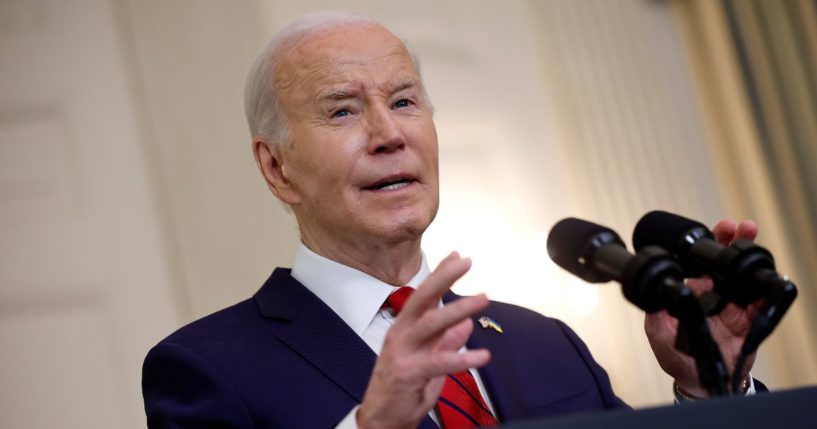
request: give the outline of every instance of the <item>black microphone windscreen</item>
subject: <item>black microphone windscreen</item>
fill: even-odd
[[[587,280],[592,281],[586,278],[588,268],[579,259],[587,256],[587,252],[595,238],[604,236],[604,243],[597,243],[600,245],[614,242],[626,248],[623,242],[614,231],[606,227],[576,218],[565,218],[553,226],[547,238],[547,248],[550,258],[558,265],[566,270]]]
[[[659,246],[671,252],[675,250],[683,237],[690,229],[698,227],[708,231],[706,226],[696,221],[668,212],[656,210],[645,214],[638,222],[633,231],[633,245],[636,252],[640,251],[644,247],[652,245]]]

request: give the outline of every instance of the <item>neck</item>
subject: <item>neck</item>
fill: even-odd
[[[396,286],[406,285],[419,270],[422,259],[422,254],[420,246],[421,238],[393,243],[372,242],[364,243],[341,243],[316,240],[302,233],[302,238],[304,245],[314,252],[326,258],[363,272],[384,282]]]

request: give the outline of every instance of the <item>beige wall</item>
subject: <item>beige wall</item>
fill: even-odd
[[[654,207],[679,211],[710,223],[729,214],[718,191],[716,166],[710,156],[680,35],[664,2],[635,1],[501,2],[460,0],[405,2],[356,1],[343,3],[343,9],[374,16],[407,40],[421,58],[423,72],[434,104],[440,141],[443,201],[438,218],[426,236],[425,249],[432,263],[454,248],[474,258],[474,269],[455,289],[463,294],[486,290],[495,299],[519,303],[569,322],[609,372],[621,397],[638,406],[670,401],[669,382],[654,361],[641,331],[641,313],[625,301],[615,285],[586,285],[561,272],[547,259],[544,242],[551,224],[568,214],[610,225],[627,238],[638,216]],[[108,307],[106,320],[89,319],[88,325],[114,323],[118,328],[108,335],[132,334],[141,313],[151,320],[130,343],[126,339],[109,362],[113,373],[103,383],[128,384],[115,400],[121,412],[110,417],[122,427],[144,426],[138,394],[138,365],[149,345],[184,323],[250,296],[275,266],[290,266],[298,235],[293,221],[268,192],[255,168],[243,117],[242,94],[245,71],[263,42],[286,22],[306,12],[337,6],[333,1],[244,1],[88,0],[75,7],[102,12],[95,22],[108,23],[109,31],[91,26],[81,14],[64,16],[64,21],[89,33],[82,45],[116,65],[103,71],[119,85],[76,109],[109,125],[115,112],[124,124],[103,135],[123,147],[89,148],[75,167],[81,177],[101,169],[94,179],[111,189],[98,197],[102,208],[78,215],[92,233],[109,238],[126,212],[128,229],[146,243],[134,250],[128,241],[111,239],[102,255],[92,251],[94,243],[77,240],[66,243],[66,254],[87,254],[91,269],[112,254],[124,255],[106,271],[111,278],[150,271],[128,283],[98,283],[119,302],[130,299],[131,306]],[[34,230],[0,253],[5,262],[22,247],[38,250],[48,245],[47,230]],[[798,385],[761,360],[757,372],[773,386]],[[2,294],[37,277],[24,273],[0,284]],[[54,4],[42,1],[11,16],[24,23],[29,10],[50,10]],[[8,67],[4,48],[3,83],[27,70]],[[2,201],[19,191],[3,174]],[[61,35],[32,29],[35,40],[56,40]],[[15,309],[35,321],[52,316]],[[78,93],[93,91],[93,78],[77,88]],[[73,162],[75,154],[58,152],[59,162]],[[36,53],[14,51],[24,59],[38,58]],[[14,98],[1,97],[12,110],[18,108]],[[12,313],[8,305],[2,305],[0,320]],[[152,304],[160,306],[159,318],[148,310]],[[119,93],[119,105],[105,98]],[[28,352],[35,353],[44,345],[33,345]],[[3,398],[12,393],[4,382]],[[65,92],[57,83],[49,91]]]
[[[161,227],[160,203],[155,196],[157,178],[152,174],[133,102],[134,89],[128,83],[128,51],[121,46],[115,7],[106,0],[50,1],[0,1],[0,255],[0,427],[9,428],[133,428],[144,427],[139,369],[147,347],[184,319],[178,316],[173,289],[172,259],[166,251],[167,231]]]
[[[194,8],[186,1],[141,0],[122,2],[123,36],[128,38],[133,60],[131,72],[146,133],[145,144],[152,155],[172,247],[179,273],[180,309],[188,321],[250,296],[276,265],[290,264],[293,243],[298,239],[295,225],[274,200],[256,171],[243,114],[243,87],[246,70],[268,33],[260,6],[254,2],[197,1]]]

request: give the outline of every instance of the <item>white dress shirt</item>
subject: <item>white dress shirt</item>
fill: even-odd
[[[379,356],[386,333],[393,323],[395,318],[390,310],[380,308],[387,297],[400,287],[388,284],[365,273],[316,254],[301,243],[297,250],[291,275],[319,298],[328,306]],[[424,254],[419,270],[406,285],[416,289],[430,274]],[[337,427],[345,429],[357,427],[355,417],[359,406],[355,406]],[[490,410],[495,411],[477,371],[471,368],[472,374],[484,399]],[[429,415],[438,423],[437,417],[433,411]]]

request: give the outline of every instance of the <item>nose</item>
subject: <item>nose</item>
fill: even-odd
[[[369,110],[367,119],[369,131],[369,141],[368,150],[370,154],[390,153],[404,148],[406,143],[402,130],[399,123],[395,117],[395,113],[386,106],[378,106]]]

